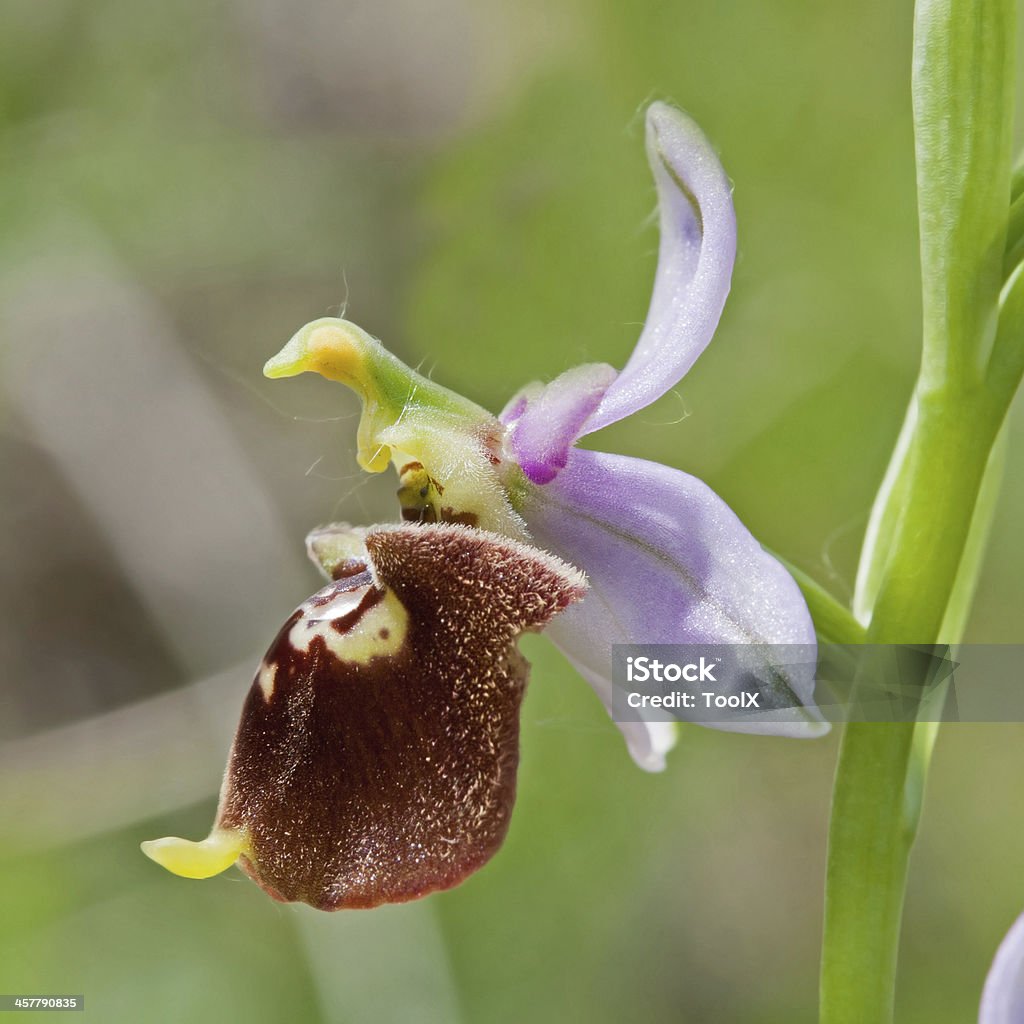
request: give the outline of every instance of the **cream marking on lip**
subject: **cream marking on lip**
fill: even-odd
[[[269,663],[263,661],[257,675],[257,681],[263,693],[265,699],[269,701],[272,695],[278,667],[277,662]]]
[[[288,643],[294,649],[307,654],[314,637],[319,637],[330,652],[343,662],[367,663],[373,657],[391,655],[398,651],[405,639],[408,617],[406,610],[391,591],[386,591],[381,599],[367,609],[344,632],[335,628],[335,623],[356,611],[361,603],[374,588],[367,586],[337,594],[322,606],[308,600],[301,608],[302,613],[289,632]]]

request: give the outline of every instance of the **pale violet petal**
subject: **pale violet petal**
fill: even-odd
[[[982,996],[979,1015],[979,1024],[1020,1024],[1024,1019],[1024,913],[1013,925],[1000,945],[987,977]]]
[[[617,722],[626,742],[629,753],[640,768],[650,772],[662,772],[666,766],[665,755],[677,745],[678,725],[673,722],[657,721]],[[612,691],[611,682],[607,675],[594,671],[567,653],[568,659],[579,674],[591,685],[602,701],[607,712],[612,716]],[[547,635],[552,636],[549,625]]]
[[[813,651],[816,642],[813,624],[800,591],[786,570],[765,552],[728,506],[702,481],[669,467],[619,455],[572,449],[565,469],[547,486],[530,488],[522,511],[536,543],[585,570],[591,585],[587,596],[549,625],[547,632],[590,682],[608,708],[611,703],[611,647],[615,643],[789,644]],[[813,703],[813,659],[786,671],[784,684],[807,710],[794,722],[792,712],[749,723],[715,723],[718,729],[804,737],[821,736],[828,728]],[[636,750],[635,730],[631,730],[631,749]]]
[[[614,422],[646,406],[668,391],[686,374],[710,340],[718,324],[730,286],[736,246],[736,228],[730,183],[713,149],[697,125],[686,115],[664,103],[655,103],[648,109],[646,123],[647,151],[658,194],[661,239],[655,285],[645,325],[630,360],[608,389],[581,433],[589,433]]]
[[[509,426],[506,443],[513,457],[533,483],[546,484],[565,466],[569,451],[587,420],[616,376],[614,368],[605,364],[587,364],[568,370],[546,386],[530,384],[510,401],[500,419]]]

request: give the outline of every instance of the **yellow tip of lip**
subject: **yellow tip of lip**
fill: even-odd
[[[182,877],[199,879],[212,877],[222,872],[232,865],[243,851],[244,843],[241,832],[225,830],[215,830],[208,838],[200,842],[194,842],[175,837],[169,837],[141,843],[141,849],[145,855],[172,873]]]
[[[270,379],[279,379],[298,375],[299,373],[303,372],[302,368],[293,365],[287,366],[282,366],[276,356],[266,363],[263,370],[264,376]]]
[[[307,339],[309,332],[309,324],[296,333],[278,353],[266,362],[263,371],[265,376],[272,379],[276,379],[295,376],[310,369]]]
[[[263,374],[272,379],[295,376],[304,372],[315,372],[330,380],[341,382],[362,393],[370,384],[367,346],[370,341],[358,328],[344,321],[329,318],[309,323],[295,334],[278,354],[266,362]]]
[[[288,345],[279,353],[266,362],[263,369],[264,376],[271,379],[277,379],[296,376],[303,372],[307,369],[304,358],[291,358]]]

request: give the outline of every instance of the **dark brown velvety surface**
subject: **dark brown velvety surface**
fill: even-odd
[[[408,900],[455,885],[493,856],[506,834],[515,794],[520,707],[529,667],[515,648],[515,639],[524,629],[538,628],[583,592],[582,580],[569,568],[530,548],[463,526],[401,526],[370,531],[365,542],[375,573],[350,574],[326,587],[291,616],[263,660],[273,678],[268,698],[258,676],[247,698],[231,757],[218,823],[248,833],[248,853],[241,864],[276,899],[303,901],[323,909],[355,908]],[[366,656],[364,646],[368,625],[391,652]],[[408,615],[390,614],[396,597]],[[315,618],[329,612],[328,629]]]

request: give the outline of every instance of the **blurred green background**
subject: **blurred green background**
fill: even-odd
[[[252,668],[280,621],[318,584],[301,539],[318,521],[394,519],[394,479],[361,476],[353,460],[356,399],[319,378],[267,383],[260,366],[305,321],[341,310],[439,380],[497,410],[526,379],[548,379],[580,361],[625,362],[644,316],[655,263],[654,193],[642,150],[642,110],[650,98],[672,99],[704,125],[734,183],[741,241],[731,297],[715,342],[672,396],[587,443],[673,463],[705,478],[767,544],[847,598],[863,528],[916,370],[919,304],[909,84],[911,3],[856,4],[446,0],[184,0],[176,4],[10,0],[0,36],[0,601],[0,992],[83,993],[93,1021],[414,1022],[813,1021],[826,824],[837,737],[807,744],[686,728],[663,776],[638,772],[592,694],[542,637],[523,643],[535,669],[525,710],[520,795],[508,843],[491,864],[459,889],[412,905],[329,916],[273,903],[236,871],[201,884],[173,879],[138,853],[142,838],[206,835],[228,744]],[[908,1024],[970,1021],[996,944],[1024,904],[1021,724],[945,727],[938,746],[908,897],[897,1017]],[[1024,436],[1014,422],[1009,470],[968,640],[1020,643]]]

